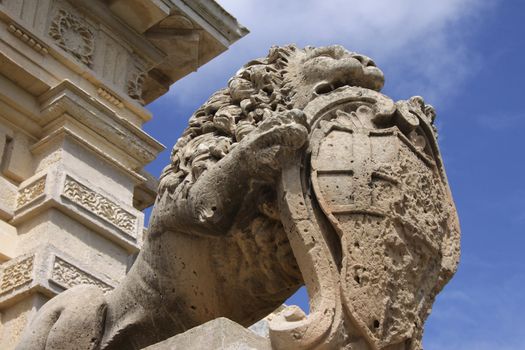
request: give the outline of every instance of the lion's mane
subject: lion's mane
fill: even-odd
[[[171,164],[166,167],[161,176],[160,193],[167,188],[173,190],[183,183],[188,188],[210,166],[225,156],[228,152],[260,123],[274,113],[284,111],[292,108],[291,100],[294,91],[291,87],[291,80],[287,78],[287,67],[291,56],[299,50],[294,44],[280,47],[275,46],[271,48],[267,57],[250,61],[239,70],[228,82],[228,87],[220,90],[215,93],[190,117],[188,126],[176,143],[171,152]]]

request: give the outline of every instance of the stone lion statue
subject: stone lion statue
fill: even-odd
[[[221,316],[248,326],[277,308],[304,283],[310,298],[309,316],[294,307],[286,309],[269,325],[272,347],[280,349],[334,348],[357,349],[420,349],[423,324],[435,297],[454,273],[459,259],[459,225],[437,145],[433,108],[418,97],[396,103],[380,92],[385,78],[371,59],[336,46],[300,49],[292,45],[271,48],[267,57],[251,61],[191,116],[188,127],[173,148],[170,164],[164,169],[144,246],[128,275],[114,291],[104,294],[94,286],[80,286],[65,292],[45,304],[26,331],[18,349],[140,349]]]

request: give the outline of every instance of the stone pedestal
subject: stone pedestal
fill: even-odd
[[[142,211],[154,202],[156,183],[143,169],[165,147],[141,130],[152,115],[143,107],[166,92],[171,84],[216,56],[248,31],[212,0],[199,0],[190,2],[145,0],[121,1],[81,0],[2,0],[0,4],[0,335],[0,349],[11,349],[16,345],[18,336],[32,316],[48,299],[70,287],[85,283],[94,284],[109,292],[123,278],[143,240],[144,218]]]
[[[225,350],[271,350],[272,348],[269,339],[260,336],[238,324],[226,318],[218,318],[161,342],[145,348],[144,350],[187,350],[202,349]]]

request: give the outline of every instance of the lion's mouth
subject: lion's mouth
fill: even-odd
[[[319,83],[314,86],[314,91],[315,95],[320,95],[327,94],[339,88],[346,86],[351,86],[348,84],[349,83],[342,80],[336,80],[332,82],[327,81],[323,81]]]

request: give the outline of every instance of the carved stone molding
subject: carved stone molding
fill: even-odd
[[[55,257],[52,274],[51,280],[57,283],[66,288],[71,288],[78,285],[85,284],[89,284],[97,286],[105,292],[112,291],[113,287],[101,281],[97,278],[60,258]]]
[[[7,29],[10,32],[25,43],[34,50],[43,55],[45,55],[49,52],[45,45],[24,30],[20,28],[14,24],[10,24]]]
[[[113,145],[126,152],[144,165],[154,160],[159,152],[163,150],[164,146],[149,136],[135,125],[121,117],[97,100],[91,99],[87,93],[81,90],[69,81],[64,81],[56,87],[48,91],[41,97],[42,101],[41,125],[46,125],[54,120],[62,117],[65,113],[84,124],[112,143]],[[145,179],[138,177],[137,181],[145,181]],[[144,116],[143,121],[150,120]],[[131,168],[127,171],[133,171]]]
[[[30,256],[20,261],[12,263],[8,263],[1,272],[0,289],[0,294],[7,292],[15,288],[23,285],[28,283],[32,281],[32,275],[34,256]]]
[[[135,238],[136,234],[137,217],[125,210],[115,203],[104,196],[90,189],[86,186],[68,176],[66,178],[62,194],[66,198],[85,209],[102,218],[120,229],[129,235]]]
[[[46,180],[46,175],[37,180],[31,184],[19,190],[17,198],[17,209],[31,202],[44,193]]]
[[[89,67],[91,67],[93,63],[93,56],[95,45],[94,34],[84,21],[77,17],[63,10],[59,10],[56,16],[52,22],[49,29],[49,35],[56,42],[58,46],[78,59],[83,63]]]
[[[123,108],[124,106],[123,102],[105,89],[100,87],[97,91],[98,95],[102,97],[119,108]]]

